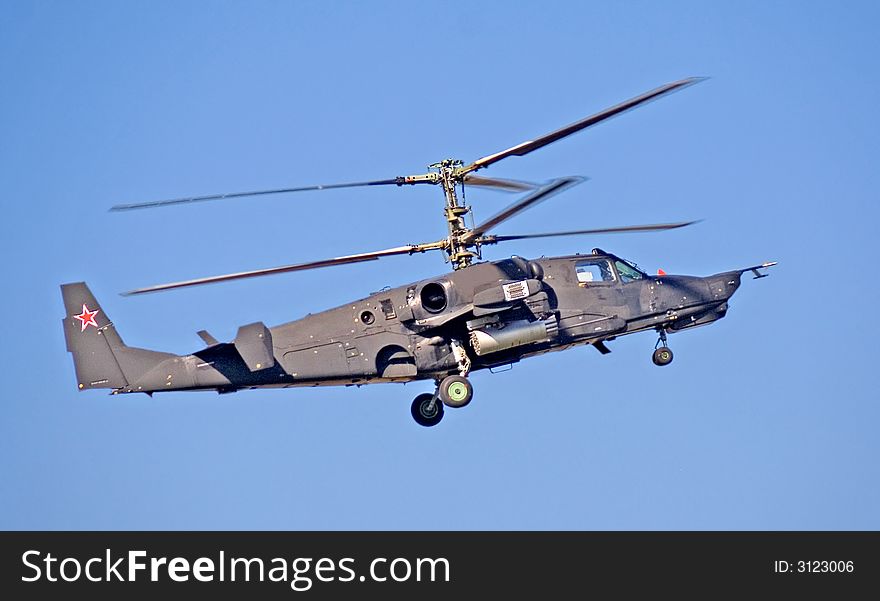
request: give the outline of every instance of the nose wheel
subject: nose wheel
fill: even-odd
[[[667,335],[664,329],[659,329],[659,338],[655,346],[655,349],[652,356],[653,363],[658,366],[664,366],[669,364],[672,362],[674,355],[667,343]]]

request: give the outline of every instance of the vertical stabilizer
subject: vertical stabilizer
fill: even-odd
[[[124,344],[114,326],[84,282],[61,285],[66,314],[63,324],[67,348],[73,355],[79,389],[105,388],[116,389],[124,388],[164,360],[175,355],[128,347]]]

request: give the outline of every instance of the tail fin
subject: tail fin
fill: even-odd
[[[85,283],[81,282],[61,285],[66,314],[63,321],[67,350],[73,354],[79,389],[105,388],[120,389],[127,387],[159,363],[175,355],[129,347],[125,345],[111,322]]]

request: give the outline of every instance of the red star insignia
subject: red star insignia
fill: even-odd
[[[84,331],[90,325],[94,326],[97,330],[97,324],[95,320],[95,315],[99,314],[99,310],[90,311],[87,306],[83,303],[82,309],[82,313],[73,317],[80,320],[81,324],[81,332]]]

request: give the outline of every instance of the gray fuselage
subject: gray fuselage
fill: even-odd
[[[739,270],[706,277],[648,275],[613,255],[594,250],[594,254],[546,258],[528,261],[518,257],[478,264],[434,278],[374,293],[362,299],[281,325],[265,329],[267,335],[240,335],[234,343],[217,343],[190,355],[169,357],[118,392],[149,392],[175,390],[212,389],[224,392],[246,388],[361,384],[436,379],[457,371],[461,361],[452,347],[457,343],[466,349],[471,371],[504,365],[535,355],[603,341],[634,332],[657,328],[670,332],[713,322],[726,314],[727,300],[740,285]],[[258,354],[263,343],[268,366],[246,361],[248,350]],[[486,340],[498,347],[486,353]]]

